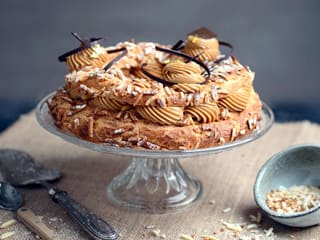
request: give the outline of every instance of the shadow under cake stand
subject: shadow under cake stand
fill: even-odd
[[[127,168],[120,174],[113,179],[107,188],[107,197],[112,204],[122,207],[140,209],[155,213],[160,213],[188,206],[198,200],[202,193],[202,183],[188,174],[182,167],[179,161],[180,159],[206,155],[221,152],[253,141],[260,137],[270,129],[274,120],[274,116],[272,110],[263,102],[261,114],[262,120],[258,123],[258,127],[249,135],[236,141],[215,147],[191,150],[160,150],[156,151],[148,150],[139,150],[128,148],[122,148],[89,142],[63,131],[55,126],[54,122],[49,112],[47,102],[53,97],[54,93],[51,93],[40,101],[36,109],[36,116],[37,120],[41,126],[51,133],[60,137],[67,141],[82,147],[101,152],[112,154],[128,156],[132,158],[131,162]]]

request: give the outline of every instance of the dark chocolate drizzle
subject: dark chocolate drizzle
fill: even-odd
[[[218,64],[223,61],[227,59],[231,56],[233,56],[233,52],[234,50],[233,45],[227,42],[223,41],[218,41],[220,46],[228,47],[230,49],[230,53],[214,61],[215,64]],[[185,41],[181,40],[180,40],[176,43],[175,43],[171,49],[174,50],[181,50],[185,48],[185,44],[184,46]],[[202,54],[200,54],[198,55],[193,57],[195,58],[199,57]]]
[[[180,50],[184,48],[184,44],[183,46],[184,42],[183,40],[179,40],[178,42],[173,45],[171,49],[174,50]]]
[[[193,57],[184,53],[177,51],[173,49],[162,48],[162,47],[157,46],[154,48],[158,51],[166,52],[167,53],[176,55],[184,58],[188,60],[186,61],[192,61],[196,63],[202,67],[206,72],[207,73],[206,76],[205,81],[204,81],[198,84],[202,85],[207,83],[210,77],[210,73],[211,75],[209,68],[201,61],[197,59],[197,55],[196,57]],[[150,73],[146,71],[144,67],[148,64],[147,63],[143,63],[141,66],[141,69],[144,74],[150,78],[154,80],[164,84],[164,85],[168,85],[170,86],[176,84],[157,77]]]
[[[85,39],[84,39],[77,34],[78,33],[72,32],[70,33],[79,41],[83,44],[85,44]]]
[[[117,62],[128,53],[128,52],[127,48],[123,47],[124,48],[116,49],[108,50],[107,53],[113,53],[122,51],[122,53],[117,56],[108,63],[104,68],[105,71],[107,71],[111,66]]]
[[[233,56],[233,49],[234,51],[233,45],[227,42],[223,41],[219,41],[219,45],[227,47],[230,49],[230,54],[220,58],[214,61],[215,64],[218,64],[223,61],[227,59],[231,56]]]
[[[170,82],[156,76],[155,76],[147,71],[146,71],[144,67],[148,64],[147,63],[143,63],[141,66],[141,70],[144,74],[150,78],[163,84],[167,86],[171,86],[175,84],[175,83]]]
[[[93,38],[87,39],[79,36],[77,33],[71,32],[72,35],[81,43],[80,47],[77,48],[69,51],[65,53],[58,57],[58,60],[61,62],[65,62],[69,56],[70,56],[85,49],[89,48],[97,44],[101,43],[104,39],[105,38]],[[105,52],[109,53],[122,52],[122,53],[117,56],[108,63],[104,68],[105,72],[106,71],[114,64],[118,61],[128,53],[128,50],[124,47],[122,48],[109,50]]]
[[[80,47],[76,48],[65,53],[59,56],[58,59],[60,62],[64,62],[68,59],[66,58],[74,54],[83,50],[91,47],[102,42],[103,42],[104,38],[93,38],[87,39],[79,36],[77,33],[71,32],[72,35],[81,43]]]

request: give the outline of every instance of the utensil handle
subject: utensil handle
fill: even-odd
[[[114,240],[118,238],[118,235],[112,227],[106,222],[104,220],[88,210],[88,209],[82,206],[77,202],[68,196],[67,192],[55,189],[56,193],[52,195],[53,200],[63,207],[68,214],[90,235],[95,239]]]
[[[46,240],[57,240],[57,239],[53,231],[46,226],[33,211],[27,208],[23,207],[24,208],[19,208],[17,211],[17,216],[18,220],[22,222],[34,232],[43,239]]]

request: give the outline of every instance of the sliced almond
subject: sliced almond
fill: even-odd
[[[190,236],[185,234],[182,234],[180,237],[180,239],[185,240],[193,240],[195,239]]]
[[[0,239],[2,240],[13,236],[15,233],[14,231],[9,231],[11,232],[7,232],[0,235]]]
[[[0,229],[8,228],[9,227],[17,223],[18,222],[14,219],[11,219],[5,222],[0,225]]]
[[[201,235],[200,238],[206,240],[219,240],[216,236],[212,235]]]
[[[158,237],[160,236],[160,229],[154,229],[156,230],[152,230],[151,233],[153,236]]]

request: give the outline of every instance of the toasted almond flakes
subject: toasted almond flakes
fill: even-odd
[[[256,221],[258,224],[261,223],[262,217],[261,213],[259,212],[257,212]]]
[[[155,225],[149,225],[144,228],[146,229],[151,229],[155,228]]]
[[[255,235],[254,238],[254,240],[260,240],[260,238],[261,240],[260,235]]]
[[[160,237],[160,239],[165,239],[166,237],[166,235],[165,234],[161,234]]]
[[[225,145],[225,141],[224,137],[220,137],[218,143],[219,144],[223,145],[224,143]]]
[[[160,236],[160,229],[154,229],[156,230],[152,230],[151,233],[153,236],[158,237]]]
[[[185,234],[182,234],[180,237],[180,239],[187,240],[193,240],[195,239],[190,236]]]
[[[9,231],[11,232],[7,232],[0,235],[0,239],[2,240],[10,237],[14,235],[16,233],[13,231]]]
[[[259,230],[257,229],[253,229],[249,231],[251,232],[250,233],[258,234],[259,232]]]
[[[93,137],[94,133],[93,129],[94,127],[94,121],[93,117],[89,117],[88,120],[88,135],[91,139]]]
[[[241,236],[240,235],[239,240],[251,240],[251,238],[247,236]]]
[[[223,208],[223,213],[227,213],[231,211],[231,208],[229,207],[224,209]]]
[[[240,132],[240,135],[245,135],[246,133],[246,129],[241,129],[243,130],[240,130],[239,134]]]
[[[272,227],[266,230],[264,230],[266,237],[269,237],[273,235],[274,233],[273,232],[273,228]]]
[[[5,222],[0,225],[0,229],[8,228],[9,227],[17,223],[18,222],[14,219],[11,219]]]
[[[204,240],[219,240],[216,236],[212,235],[201,235],[200,238]]]
[[[302,186],[292,186],[288,188],[283,187],[279,187],[279,189],[273,190],[269,193],[268,193],[266,197],[266,201],[267,205],[270,209],[279,213],[289,213],[302,212],[310,209],[320,204],[320,188],[317,187],[301,185]]]
[[[249,230],[253,229],[257,229],[258,227],[258,225],[256,224],[249,224],[249,226],[248,224],[246,228]]]
[[[250,230],[250,233],[255,233],[253,234],[259,233],[259,230],[257,229],[254,229]]]
[[[262,219],[262,216],[260,212],[259,213],[258,211],[256,216],[251,214],[249,215],[250,221],[255,222],[258,224],[260,224]]]
[[[248,127],[250,130],[253,129],[254,125],[254,120],[250,118],[251,119],[247,120],[247,123]]]
[[[242,229],[240,225],[238,224],[229,223],[224,221],[222,221],[222,224],[228,229],[236,232],[240,232]]]
[[[49,219],[49,220],[53,222],[58,221],[58,218],[54,217]]]

